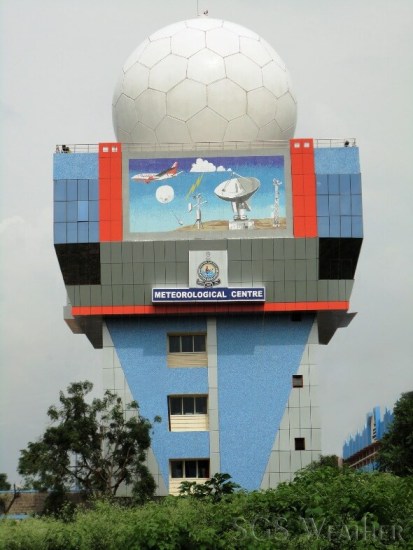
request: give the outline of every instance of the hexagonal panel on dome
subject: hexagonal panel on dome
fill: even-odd
[[[171,53],[170,38],[163,38],[149,43],[146,47],[139,58],[139,62],[149,68],[151,68]]]
[[[263,85],[267,88],[273,93],[275,97],[279,98],[288,91],[289,87],[289,76],[287,72],[281,69],[279,65],[273,61],[268,64],[262,68],[263,81]]]
[[[130,98],[135,99],[148,87],[149,69],[137,62],[129,69],[125,75],[123,82],[123,93]]]
[[[156,127],[166,115],[166,93],[151,89],[147,89],[135,100],[135,104],[138,122],[139,121],[150,128],[155,129]]]
[[[201,30],[206,31],[217,28],[222,27],[224,21],[217,19],[205,17],[199,17],[195,19],[187,20],[186,23],[187,27]]]
[[[201,82],[205,84],[209,84],[217,80],[219,80],[225,77],[225,67],[223,58],[215,53],[208,49],[204,49],[192,56],[189,60],[187,74],[188,78]]]
[[[240,37],[240,51],[244,54],[258,65],[262,67],[271,61],[272,58],[268,52],[263,46],[260,41],[245,37]]]
[[[116,105],[117,102],[123,92],[123,85],[124,75],[122,71],[122,74],[118,79],[115,85],[115,86],[112,99],[112,106]]]
[[[260,39],[259,35],[249,29],[235,23],[227,21],[223,21],[223,28],[228,29],[237,34],[240,36],[243,36],[258,40]]]
[[[256,125],[248,115],[243,116],[229,122],[226,132],[224,137],[225,141],[253,141],[256,139],[258,132],[258,128]]]
[[[284,70],[286,70],[286,66],[284,62],[279,55],[275,50],[268,42],[261,38],[260,41],[264,49],[268,52],[272,59],[276,63]]]
[[[187,61],[185,58],[172,54],[170,54],[151,69],[149,77],[149,86],[157,90],[167,92],[186,77]]]
[[[207,106],[207,101],[206,86],[198,82],[192,80],[186,79],[169,91],[167,95],[167,114],[175,118],[185,121]]]
[[[177,32],[181,30],[186,28],[186,25],[184,21],[174,23],[160,29],[149,36],[149,40],[154,41],[163,38],[171,37],[172,36]]]
[[[223,138],[228,122],[216,113],[207,107],[198,113],[187,122],[191,137],[194,142],[221,142]]]
[[[123,71],[125,72],[137,61],[138,61],[142,53],[146,47],[149,43],[149,39],[145,39],[132,53],[128,58],[124,64],[123,67]]]
[[[132,143],[132,139],[130,134],[119,128],[116,128],[115,131],[117,141],[123,143]]]
[[[133,143],[156,143],[157,139],[154,130],[140,123],[137,123],[131,132],[131,136]]]
[[[195,29],[186,28],[186,29],[180,31],[173,35],[171,39],[171,52],[182,56],[188,58],[205,47],[205,32]]]
[[[186,123],[168,116],[166,116],[158,126],[155,131],[158,143],[191,143],[191,138]]]
[[[122,94],[114,107],[113,112],[114,119],[116,122],[116,127],[130,133],[136,121],[136,117],[134,101],[130,98]]]
[[[221,28],[211,30],[206,33],[206,44],[208,48],[220,55],[224,57],[237,53],[240,51],[239,39],[238,35],[231,31],[227,29]]]
[[[243,54],[236,54],[226,58],[225,62],[227,78],[229,78],[241,86],[244,90],[248,91],[262,86],[262,72],[260,67]]]
[[[232,81],[227,79],[223,79],[208,86],[208,106],[223,117],[228,121],[246,114],[247,106],[247,93]]]
[[[260,140],[278,140],[285,139],[282,133],[281,129],[278,125],[275,120],[274,120],[264,126],[259,130],[257,138]]]
[[[276,116],[276,121],[283,131],[285,131],[292,128],[292,135],[294,132],[296,123],[297,111],[297,107],[295,102],[293,98],[289,92],[288,92],[278,99],[277,111]]]
[[[247,96],[248,106],[248,114],[259,127],[266,125],[272,120],[274,120],[277,108],[277,100],[273,94],[267,89],[263,87],[248,92]]]

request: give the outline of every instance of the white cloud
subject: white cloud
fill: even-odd
[[[220,171],[218,172],[227,171],[227,169],[221,165],[217,167],[212,163],[209,161],[205,159],[199,158],[197,158],[195,163],[193,163],[190,172],[213,172]]]

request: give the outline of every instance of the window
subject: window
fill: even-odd
[[[189,353],[206,352],[206,334],[187,334],[185,335],[169,335],[169,353]]]
[[[168,346],[167,361],[168,367],[203,367],[207,366],[206,339],[206,334],[168,334]]]
[[[292,387],[295,388],[302,388],[303,386],[303,376],[301,375],[293,375],[292,378]]]
[[[209,459],[200,459],[196,460],[190,459],[183,460],[170,460],[171,472],[171,478],[176,479],[183,479],[187,478],[198,479],[196,478],[209,479]]]
[[[302,438],[298,437],[300,438],[295,438],[295,450],[300,450],[298,451],[305,450],[305,438]]]
[[[186,415],[203,414],[207,414],[207,395],[201,395],[199,396],[173,396],[169,397],[170,415]]]
[[[169,420],[169,427],[170,431],[208,431],[209,427],[208,412],[208,399],[207,395],[184,395],[180,396],[168,396]]]

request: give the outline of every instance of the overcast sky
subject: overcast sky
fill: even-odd
[[[115,83],[125,59],[147,35],[170,23],[196,16],[197,0],[0,0],[1,97],[0,310],[0,472],[7,472],[12,483],[20,481],[15,471],[20,450],[43,432],[48,406],[57,401],[59,391],[75,380],[88,379],[94,382],[97,395],[101,392],[101,352],[94,350],[83,335],[73,335],[63,320],[62,310],[66,297],[52,242],[52,157],[56,143],[95,143],[114,140],[111,115],[111,100]],[[359,312],[349,327],[338,331],[329,345],[319,348],[319,363],[323,432],[323,453],[340,453],[344,439],[362,425],[366,414],[374,405],[392,406],[402,392],[413,389],[412,241],[413,155],[413,2],[409,0],[199,0],[200,9],[208,8],[210,16],[230,20],[250,28],[269,41],[287,64],[298,100],[298,122],[296,137],[356,137],[360,152],[363,191],[365,236],[349,311]]]

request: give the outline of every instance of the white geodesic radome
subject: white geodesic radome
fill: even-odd
[[[257,34],[237,24],[206,17],[200,17],[170,25],[150,35],[130,56],[124,65],[113,95],[113,123],[117,140],[124,143],[179,143],[280,140],[293,138],[296,123],[297,107],[289,74],[282,60],[271,46]]]

